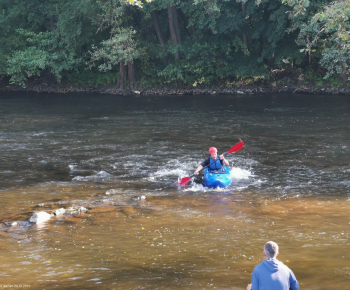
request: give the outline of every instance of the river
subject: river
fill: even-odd
[[[0,217],[1,287],[44,289],[246,289],[254,268],[263,258],[263,245],[271,239],[280,245],[279,259],[292,269],[303,289],[350,289],[349,231],[350,227],[350,96],[280,94],[276,95],[208,96],[121,96],[90,94],[38,94],[1,92],[0,97],[0,146],[1,150],[0,177],[1,210]],[[208,155],[208,148],[215,145],[222,154],[241,140],[246,144],[241,150],[226,156],[230,164],[232,183],[227,189],[210,189],[203,187],[198,177],[183,188],[173,185],[180,178],[189,176]],[[24,221],[40,210],[51,213],[58,208],[85,207],[87,212],[54,216],[46,223],[27,227],[5,226],[4,222]]]

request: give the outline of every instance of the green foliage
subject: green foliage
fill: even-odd
[[[92,45],[92,51],[90,52],[91,58],[90,62],[92,67],[96,65],[100,61],[101,61],[97,68],[101,71],[108,71],[112,69],[122,61],[126,62],[133,61],[141,56],[143,52],[141,48],[140,50],[135,39],[136,31],[130,26],[125,28],[124,19],[126,12],[126,6],[118,0],[107,1],[101,0],[97,1],[101,8],[101,14],[98,16],[99,30],[109,29],[109,38],[105,40],[102,40],[99,46]],[[126,1],[130,4],[137,5],[136,1]]]
[[[115,83],[118,76],[116,72],[121,62],[133,61],[138,81],[144,84],[173,84],[194,86],[233,83],[240,85],[254,83],[254,79],[268,78],[269,74],[275,69],[288,71],[299,70],[307,76],[309,67],[318,79],[306,78],[306,81],[319,85],[338,85],[335,81],[344,84],[349,77],[350,55],[350,1],[313,0],[222,0],[165,1],[155,0],[33,0],[29,1],[9,0],[0,0],[0,77],[7,75],[11,78],[11,83],[24,86],[29,78],[43,78],[53,75],[58,82],[65,76],[73,84],[95,86],[105,83]],[[172,17],[178,18],[179,26],[176,30],[181,36],[177,45],[173,45],[170,30],[168,8],[168,3],[176,7],[176,12]],[[154,15],[156,11],[163,40],[159,41],[155,32]],[[90,73],[80,68],[87,66],[93,69]]]
[[[53,75],[59,83],[63,72],[76,69],[83,61],[84,48],[91,39],[92,31],[92,26],[87,22],[85,17],[94,13],[95,6],[93,4],[94,0],[55,0],[41,1],[37,0],[29,1],[18,1],[0,0],[0,7],[2,12],[0,18],[0,24],[4,24],[4,30],[0,37],[1,42],[0,47],[0,61],[2,69],[0,73],[9,75],[11,78],[10,82],[24,86],[27,79],[31,77],[42,77],[47,74]]]
[[[124,0],[125,2],[126,3],[132,5],[138,6],[141,7],[143,6],[143,2],[139,0]],[[146,4],[148,2],[152,2],[152,0],[145,0]]]
[[[329,82],[331,87],[334,88],[339,88],[343,86],[343,85],[339,80],[338,78],[334,77],[330,77],[329,79],[328,77],[328,82]]]
[[[316,71],[311,67],[308,67],[304,72],[304,83],[307,84],[314,86],[320,87],[324,87],[339,88],[343,86],[343,84],[339,79],[338,77],[334,76],[330,76],[326,78],[324,77],[324,73],[326,73],[322,70]]]
[[[102,63],[97,66],[100,71],[107,71],[111,70],[114,66],[118,65],[120,61],[132,61],[140,57],[142,53],[142,49],[137,49],[136,44],[134,40],[135,31],[129,28],[116,28],[110,38],[101,42],[101,47],[92,46],[93,51],[91,53],[91,61],[94,66],[97,61],[102,60]]]
[[[105,73],[97,72],[90,70],[83,70],[75,72],[69,73],[68,72],[65,76],[70,83],[76,86],[83,86],[85,85],[97,87],[100,85],[109,84],[115,84],[117,80],[119,77],[119,73],[115,72],[111,72]]]
[[[349,73],[350,57],[349,59],[350,39],[350,25],[349,21],[350,15],[350,1],[318,1],[310,2],[305,0],[301,1],[288,0],[283,0],[283,2],[293,7],[293,11],[291,14],[293,18],[293,29],[299,30],[299,34],[296,42],[301,46],[300,52],[305,53],[311,62],[311,56],[316,53],[316,58],[321,61],[319,62],[326,70],[325,78],[329,78],[333,76],[340,76],[344,82]]]
[[[55,76],[58,82],[60,82],[62,71],[73,69],[78,62],[77,57],[73,51],[65,50],[61,50],[56,46],[58,42],[56,34],[51,32],[42,33],[34,34],[36,33],[26,31],[22,29],[20,29],[16,32],[27,39],[28,46],[22,50],[15,51],[7,62],[7,69],[6,73],[11,76],[10,83],[25,86],[25,81],[29,78],[35,76],[40,76],[42,72],[47,69]]]
[[[261,83],[265,82],[266,78],[264,77],[262,77],[258,76],[260,77],[240,77],[232,81],[227,81],[226,83],[226,87],[230,88],[233,87],[237,87],[239,88],[243,86],[256,85],[261,85]]]
[[[12,58],[8,60],[8,65],[7,74],[11,75],[10,84],[17,84],[25,87],[25,83],[28,78],[35,76],[40,76],[41,72],[45,69],[48,57],[49,57],[47,53],[34,47],[30,47],[24,51],[18,51],[14,52]]]
[[[149,80],[154,79],[154,82],[157,82],[157,73],[158,71],[156,66],[157,60],[154,56],[153,58],[149,53],[144,53],[139,59],[135,61],[136,64],[139,69],[138,70],[138,79]]]
[[[327,68],[327,72],[324,78],[328,78],[332,76],[336,76],[341,74],[344,69],[345,69],[347,75],[349,74],[350,56],[350,50],[348,49],[341,49],[336,46],[335,46],[324,49],[322,54],[322,58],[320,62],[321,65]],[[342,67],[343,64],[343,69]]]
[[[164,69],[157,74],[162,78],[162,80],[171,84],[177,84],[181,83],[186,84],[210,84],[214,80],[218,78],[217,72],[219,60],[216,56],[218,48],[215,44],[213,44],[194,42],[196,43],[185,43],[182,51],[184,58],[180,60],[178,64],[170,64]],[[173,51],[169,50],[172,52],[176,51],[177,47],[172,47]]]

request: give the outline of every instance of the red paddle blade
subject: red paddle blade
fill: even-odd
[[[228,154],[238,151],[243,148],[244,144],[243,141],[240,141],[240,142],[233,146],[227,153]]]
[[[191,178],[192,177],[187,177],[183,178],[180,180],[174,183],[175,185],[179,185],[184,186],[188,183]]]

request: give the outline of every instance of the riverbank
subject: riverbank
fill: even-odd
[[[327,94],[331,95],[350,94],[350,87],[321,87],[313,85],[308,85],[304,84],[300,85],[278,85],[274,84],[266,85],[235,85],[228,87],[229,86],[191,87],[177,87],[165,85],[164,86],[144,87],[137,87],[133,90],[129,89],[121,89],[114,85],[86,86],[74,86],[68,83],[64,84],[57,84],[35,83],[28,84],[25,88],[17,85],[10,85],[0,81],[0,91],[47,93],[59,93],[63,94],[70,93],[95,93],[121,95],[127,96],[128,95],[215,95],[217,94],[232,95],[269,94],[274,93],[287,93],[310,94]]]

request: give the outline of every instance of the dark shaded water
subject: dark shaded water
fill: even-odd
[[[35,211],[51,211],[61,207],[84,206],[90,209],[87,213],[73,216],[54,217],[43,226],[2,228],[0,244],[3,265],[0,271],[5,285],[28,285],[36,289],[96,289],[168,289],[182,288],[245,289],[254,266],[262,259],[262,247],[267,240],[275,240],[281,247],[281,260],[290,266],[305,289],[347,289],[350,280],[348,251],[350,174],[350,96],[267,95],[249,96],[193,96],[125,97],[98,95],[40,95],[3,93],[0,97],[0,137],[1,159],[0,167],[1,221],[26,220]],[[178,178],[191,175],[199,163],[206,158],[209,146],[216,146],[221,154],[225,152],[242,139],[245,143],[244,149],[228,156],[233,182],[227,189],[205,189],[200,183],[191,183],[183,190],[172,185]]]

